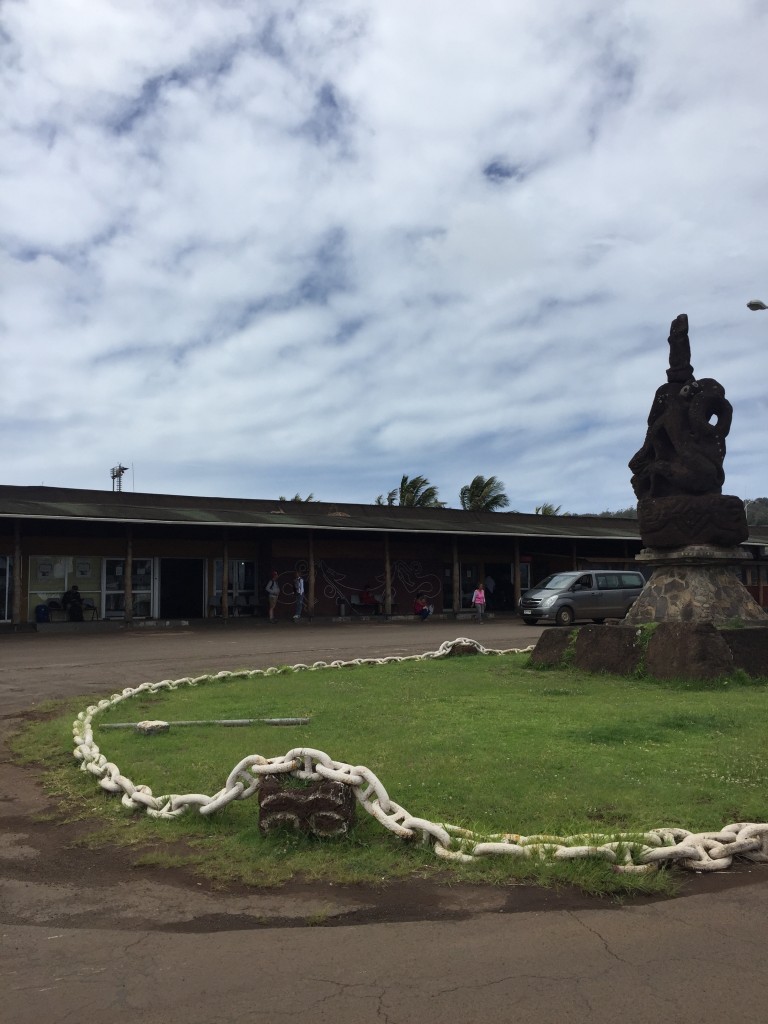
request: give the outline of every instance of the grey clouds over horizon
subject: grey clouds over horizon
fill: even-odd
[[[512,508],[525,512],[546,501],[574,512],[597,512],[633,504],[627,461],[641,444],[653,392],[665,380],[668,324],[679,312],[689,313],[694,372],[720,380],[735,411],[725,465],[725,491],[747,498],[768,494],[765,454],[768,314],[747,311],[747,299],[768,299],[768,243],[763,212],[768,200],[768,1],[683,5],[636,1],[482,0],[471,8],[425,0],[329,0],[272,2],[108,0],[11,0],[0,9],[0,336],[5,483],[110,488],[109,468],[119,462],[133,468],[124,483],[141,491],[265,498],[311,492],[326,501],[366,502],[397,485],[403,473],[425,475],[455,507],[460,487],[479,473],[504,480]]]

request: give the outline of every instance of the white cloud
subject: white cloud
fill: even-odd
[[[426,475],[455,506],[460,486],[479,472],[505,480],[513,508],[528,511],[545,500],[574,511],[597,511],[633,502],[626,462],[642,442],[652,394],[665,377],[667,325],[678,312],[689,312],[695,372],[720,379],[736,409],[726,465],[726,490],[746,496],[768,494],[762,449],[768,411],[763,385],[768,317],[746,311],[747,298],[768,296],[768,243],[761,213],[768,198],[767,11],[758,0],[695,6],[592,0],[587,4],[481,1],[470,10],[427,0],[332,0],[251,5],[224,0],[167,3],[15,0],[1,11],[6,41],[0,62],[0,267],[6,482],[106,487],[115,460],[133,464],[137,489],[266,497],[299,490],[330,500],[368,501],[397,484],[403,472]]]

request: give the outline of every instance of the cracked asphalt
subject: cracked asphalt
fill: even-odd
[[[278,891],[234,888],[219,893],[184,872],[134,868],[126,850],[89,851],[74,845],[84,826],[62,824],[41,788],[37,771],[11,764],[4,740],[40,703],[52,697],[110,693],[125,686],[211,671],[322,659],[423,652],[459,635],[474,636],[490,647],[525,647],[542,630],[502,618],[477,627],[470,622],[280,625],[246,622],[214,627],[0,634],[0,976],[2,980],[2,1018],[10,1024],[141,1021],[145,1024],[215,1024],[299,1021],[363,1024],[505,1021],[692,1024],[715,1014],[756,1022],[766,1019],[768,983],[763,954],[768,932],[768,867],[744,864],[717,875],[687,875],[679,898],[619,905],[565,891],[547,891],[516,885],[499,888],[410,880],[379,888],[295,884]]]

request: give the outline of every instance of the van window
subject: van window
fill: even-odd
[[[597,574],[598,588],[602,590],[615,589],[619,589],[619,578],[617,573],[605,573],[603,574]]]
[[[644,585],[644,578],[638,573],[621,573],[621,586],[627,588],[642,588]]]
[[[545,589],[559,591],[567,589],[573,582],[573,573],[560,573],[551,575],[547,577],[535,585],[534,590]]]

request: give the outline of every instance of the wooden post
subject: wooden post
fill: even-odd
[[[457,538],[454,536],[452,541],[453,555],[453,568],[452,579],[453,601],[453,611],[456,616],[461,609],[461,589],[460,566]]]
[[[520,598],[522,592],[520,574],[521,565],[520,560],[520,550],[519,539],[515,537],[514,544],[514,601],[515,611],[517,611]]]
[[[134,607],[132,583],[133,561],[132,534],[132,528],[130,525],[126,527],[126,544],[124,566],[124,620],[127,622],[132,622],[134,614]]]
[[[21,623],[22,579],[22,565],[20,525],[17,519],[14,524],[13,572],[12,621],[15,625]]]
[[[384,609],[384,613],[386,617],[390,617],[392,612],[392,600],[391,587],[392,583],[391,572],[390,545],[389,534],[385,534],[385,586]]]
[[[223,618],[228,618],[229,614],[229,604],[228,599],[229,577],[228,540],[226,531],[224,531],[223,544],[222,588],[221,597],[221,614]]]
[[[308,537],[309,553],[308,564],[308,574],[307,599],[308,614],[310,619],[313,617],[315,606],[315,565],[314,542],[313,530],[310,530]]]

